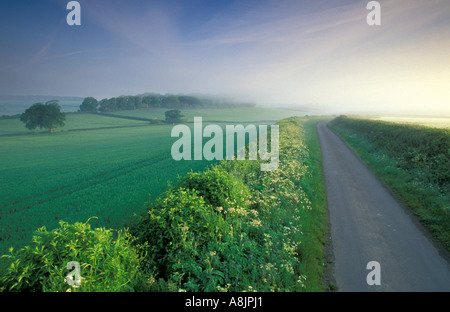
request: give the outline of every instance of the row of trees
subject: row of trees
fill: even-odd
[[[239,106],[254,106],[254,104],[250,103],[233,102],[222,99],[193,96],[184,95],[180,96],[176,95],[143,94],[145,95],[115,97],[108,99],[103,99],[99,101],[92,97],[85,98],[80,106],[80,111],[85,112],[112,112],[124,110],[132,110],[146,108],[171,108],[175,109],[192,108],[204,108],[208,107],[213,108],[227,108]]]
[[[98,100],[92,97],[86,97],[80,106],[80,112],[113,112],[123,110],[132,110],[144,108],[172,108],[165,113],[166,122],[173,123],[180,123],[182,117],[180,108],[228,108],[240,106],[254,106],[254,104],[249,103],[233,102],[222,99],[190,96],[165,95],[153,94],[147,94],[135,96],[123,96],[114,98]],[[61,112],[60,107],[57,100],[44,103],[35,103],[20,116],[20,120],[25,123],[26,128],[33,130],[37,128],[41,128],[49,129],[52,133],[54,128],[60,126],[64,126],[65,114]]]

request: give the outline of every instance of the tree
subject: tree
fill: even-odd
[[[42,103],[38,103],[34,104],[29,108],[21,115],[20,120],[25,123],[25,127],[31,130],[35,130],[38,126],[41,130],[42,128],[49,129],[52,133],[54,128],[59,126],[63,127],[66,115],[60,111],[60,107],[57,103],[57,101],[49,101],[44,104]]]
[[[202,107],[203,105],[203,103],[201,99],[197,97],[191,96],[179,96],[179,101],[185,106],[192,108]]]
[[[181,104],[177,96],[173,95],[169,95],[163,98],[163,103],[165,107],[170,108],[179,108]]]
[[[113,101],[115,105],[115,100],[114,98],[109,100],[107,99],[103,99],[99,101],[99,106],[98,110],[101,112],[109,112],[114,110],[113,105]]]
[[[80,106],[80,111],[85,112],[96,112],[97,110],[98,102],[95,98],[91,97],[86,97]]]
[[[178,123],[182,122],[181,118],[185,116],[181,115],[181,111],[179,110],[168,110],[170,111],[166,111],[165,114],[166,122],[171,123]]]

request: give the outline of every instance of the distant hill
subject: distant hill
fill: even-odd
[[[45,102],[53,100],[58,100],[60,105],[63,112],[73,112],[77,111],[84,98],[80,97],[49,96],[24,96],[4,95],[0,95],[0,116],[7,115],[14,115],[23,113],[25,110],[33,104],[41,102],[45,103]]]

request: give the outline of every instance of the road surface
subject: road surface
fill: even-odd
[[[411,217],[396,201],[391,194],[365,166],[338,136],[328,129],[326,122],[320,122],[317,127],[322,151],[323,169],[327,190],[328,205],[334,256],[334,277],[339,291],[372,291],[409,292],[450,291],[450,269],[447,261]],[[380,264],[379,275],[371,275],[370,281],[380,277],[381,285],[367,285],[367,275],[377,273],[372,266],[367,270],[367,264],[374,260]]]

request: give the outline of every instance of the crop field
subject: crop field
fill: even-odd
[[[429,127],[440,128],[450,128],[450,117],[418,117],[396,116],[379,116],[375,117],[371,116],[366,118],[370,119],[398,123],[414,125],[421,125]]]
[[[174,161],[171,156],[171,145],[177,139],[170,137],[172,125],[150,125],[146,122],[127,119],[85,114],[68,114],[63,133],[59,127],[53,134],[41,132],[34,135],[11,135],[11,133],[28,132],[18,119],[8,119],[0,120],[0,132],[7,135],[0,136],[1,171],[0,180],[2,187],[0,191],[0,254],[4,254],[10,246],[19,247],[29,240],[33,231],[44,225],[50,229],[55,228],[60,220],[71,222],[84,221],[93,216],[98,217],[94,225],[112,228],[119,228],[151,198],[155,197],[167,188],[167,184],[190,171],[200,171],[213,163],[206,161]],[[258,124],[257,120],[272,120],[283,115],[282,110],[278,110],[278,115],[274,115],[272,110],[257,109],[256,114],[250,109],[241,109],[228,110],[224,114],[218,109],[183,112],[188,122],[188,116],[207,116],[212,120],[251,120]],[[164,110],[147,110],[146,114],[141,110],[141,117],[154,116],[160,117]],[[87,131],[67,131],[77,129],[92,129]],[[284,115],[290,115],[293,111],[284,111]],[[105,129],[102,127],[118,127]]]
[[[203,118],[203,121],[216,122],[248,123],[249,122],[268,122],[273,123],[284,118],[303,115],[301,111],[289,109],[245,107],[239,109],[240,114],[236,114],[236,109],[231,108],[227,109],[223,108],[211,109],[191,109],[183,110],[184,120],[187,122],[193,122],[193,118],[198,116]],[[155,119],[164,120],[164,112],[168,110],[164,108],[160,108],[158,109],[145,109],[113,112],[114,115]]]
[[[55,129],[57,132],[73,130],[95,128],[128,126],[147,125],[148,122],[136,120],[117,118],[106,116],[90,114],[70,113],[66,115],[65,127]],[[0,119],[0,135],[28,134],[30,131],[24,127],[24,124],[17,117],[12,119]],[[42,132],[46,132],[46,130],[41,130],[38,128],[35,132],[37,133]]]

